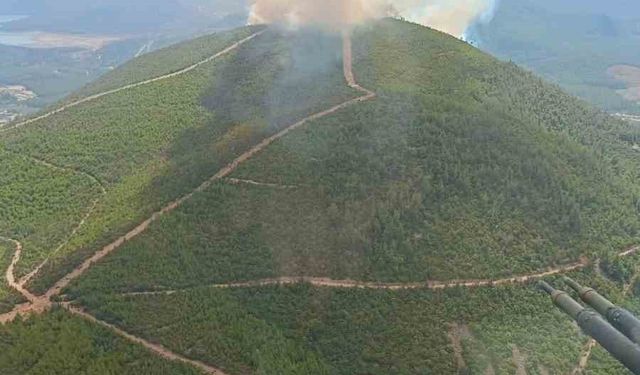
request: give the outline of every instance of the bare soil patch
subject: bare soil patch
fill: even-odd
[[[467,368],[463,353],[463,347],[462,342],[463,338],[471,335],[469,328],[465,325],[461,325],[456,323],[452,323],[450,327],[449,331],[447,335],[449,339],[453,349],[458,369],[463,370]]]
[[[95,51],[99,50],[108,45],[114,42],[121,40],[123,38],[110,36],[96,36],[52,33],[38,33],[33,36],[31,47],[36,48],[78,48]]]
[[[522,353],[516,345],[512,345],[512,354],[513,362],[516,367],[516,375],[527,375],[526,366],[527,356]]]
[[[640,102],[640,67],[629,65],[615,65],[610,67],[607,71],[609,75],[618,80],[624,82],[627,87],[628,88],[616,91],[627,100],[631,101]]]

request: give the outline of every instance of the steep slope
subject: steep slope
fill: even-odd
[[[635,249],[622,252],[638,239],[638,156],[632,147],[639,135],[621,122],[596,111],[511,64],[502,63],[445,34],[400,21],[386,20],[363,26],[341,38],[310,31],[287,32],[270,28],[215,59],[180,74],[96,98],[2,136],[2,143],[13,152],[28,154],[89,174],[104,182],[106,192],[94,216],[68,245],[51,259],[28,287],[41,296],[31,302],[48,306],[64,293],[68,311],[87,317],[152,350],[233,374],[422,373],[447,374],[465,371],[507,374],[519,367],[538,372],[567,373],[577,365],[585,339],[544,297],[525,284],[534,278],[570,272],[580,280],[595,280],[617,300],[625,300],[617,284],[598,275],[590,264],[600,257],[636,262]],[[612,368],[606,358],[596,358],[603,374]],[[109,80],[129,83],[116,72]]]
[[[354,39],[357,77],[362,85],[377,92],[377,99],[334,114],[287,136],[258,157],[240,166],[232,178],[268,184],[218,184],[199,195],[116,254],[103,272],[91,273],[92,285],[123,290],[169,288],[287,276],[309,276],[368,281],[405,282],[504,277],[543,271],[549,267],[574,263],[582,256],[615,253],[637,238],[637,155],[616,131],[623,126],[512,65],[502,64],[456,40],[416,26],[386,20],[373,29],[359,30]]]
[[[13,375],[60,374],[108,374],[155,375],[159,374],[192,375],[200,374],[197,370],[189,366],[159,359],[144,349],[131,344],[102,328],[94,326],[77,317],[70,317],[58,310],[46,316],[38,317],[28,322],[17,322],[0,327],[0,348],[3,354],[0,359],[0,366],[3,374]],[[28,358],[24,353],[29,353]]]
[[[57,110],[3,133],[1,143],[11,152],[45,161],[51,165],[93,177],[103,185],[105,191],[92,215],[63,249],[42,270],[42,274],[53,273],[48,278],[34,275],[45,284],[55,280],[91,252],[131,229],[152,212],[194,188],[215,173],[220,167],[265,136],[276,132],[282,124],[353,95],[349,88],[334,84],[341,79],[340,61],[335,58],[341,47],[338,38],[318,38],[306,35],[284,39],[277,30],[259,34],[259,29],[245,28],[237,31],[189,43],[185,46],[166,50],[158,66],[143,58],[137,67],[124,66],[120,75],[108,77],[87,90],[89,94],[102,90],[109,90],[65,105]],[[300,69],[307,69],[305,62],[296,59],[307,54],[300,49],[311,49],[304,39],[314,40],[326,51],[336,48],[334,52],[314,61],[317,71],[300,73]],[[51,254],[27,248],[25,254],[30,253],[18,265],[18,276],[23,276]],[[224,102],[216,100],[217,92],[229,93]],[[315,84],[317,74],[322,74],[324,84]],[[261,40],[256,44],[247,43],[254,38]],[[133,83],[133,77],[141,79],[140,83]]]

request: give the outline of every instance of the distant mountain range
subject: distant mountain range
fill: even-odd
[[[132,58],[176,42],[202,34],[245,25],[247,9],[241,1],[221,0],[89,0],[85,1],[75,0],[5,0],[0,3],[0,86],[21,85],[36,93],[37,97],[27,101],[0,100],[0,125],[18,115],[32,113],[58,100]]]
[[[0,103],[0,110],[8,111],[9,116],[30,113],[50,104],[132,58],[181,40],[204,33],[244,25],[247,15],[249,2],[245,0],[29,0],[5,0],[0,3],[0,23],[3,15],[29,15],[24,18],[0,25],[0,30],[24,37],[21,33],[35,31],[51,33],[87,34],[100,37],[118,37],[119,41],[99,50],[80,53],[73,49],[56,49],[35,51],[27,48],[0,46],[0,85],[23,85],[37,94],[38,98],[17,104]],[[475,25],[468,34],[475,45],[505,60],[511,60],[559,84],[569,91],[610,112],[640,113],[640,106],[619,93],[636,90],[606,72],[615,64],[640,65],[640,56],[637,52],[640,39],[640,2],[633,0],[502,0],[491,23]]]
[[[11,30],[37,30],[41,31],[98,34],[156,33],[169,30],[186,29],[191,30],[209,27],[217,27],[221,23],[232,23],[235,27],[238,22],[243,23],[246,19],[246,7],[242,1],[221,0],[105,0],[4,0],[0,6],[0,14],[28,14],[29,18],[5,27]]]
[[[505,0],[500,3],[492,22],[474,25],[469,34],[470,40],[482,49],[506,60],[511,60],[559,84],[569,91],[611,112],[621,112],[640,113],[640,103],[626,99],[620,93],[636,90],[627,83],[610,74],[610,68],[619,65],[640,66],[640,54],[637,49],[640,44],[640,2],[631,0],[598,1],[594,0]]]

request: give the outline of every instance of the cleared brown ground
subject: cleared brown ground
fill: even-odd
[[[610,67],[607,71],[608,74],[616,79],[625,83],[627,88],[622,90],[618,90],[618,93],[626,99],[626,100],[640,102],[640,67],[629,65],[615,65]]]

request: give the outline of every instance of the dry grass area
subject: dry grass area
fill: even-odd
[[[622,90],[618,90],[618,93],[626,99],[626,100],[640,102],[640,67],[629,65],[614,65],[607,70],[608,74],[618,80],[625,82],[627,88]]]
[[[96,51],[115,41],[121,40],[121,38],[108,36],[99,36],[77,35],[65,34],[43,33],[39,33],[34,36],[33,41],[36,48],[61,48],[59,47],[80,48]]]

